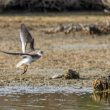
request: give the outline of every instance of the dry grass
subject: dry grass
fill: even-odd
[[[104,15],[100,13],[89,13],[91,12],[87,13],[80,14],[79,12],[79,14],[75,13],[61,13],[63,14],[59,13],[61,14],[57,13],[55,14],[51,13],[47,14],[46,13],[42,14],[38,13],[33,14],[19,15],[19,16],[15,14],[13,15],[8,15],[0,16],[0,25],[1,23],[0,27],[11,27],[9,26],[14,27],[18,27],[20,23],[25,23],[29,25],[30,26],[38,26],[42,25],[43,26],[47,26],[59,23],[71,23],[86,22],[86,23],[88,22],[90,23],[97,22],[101,21],[100,22],[107,20],[110,20],[110,17],[106,15]]]

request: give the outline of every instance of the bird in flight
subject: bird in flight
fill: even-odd
[[[33,62],[34,62],[39,59],[43,56],[43,51],[37,50],[35,50],[34,45],[34,38],[32,38],[32,37],[26,26],[23,24],[21,24],[20,34],[20,38],[22,46],[22,52],[14,53],[16,52],[8,52],[0,50],[2,52],[6,54],[15,55],[17,55],[22,56],[22,60],[17,63],[16,68],[20,68],[23,64],[24,67],[24,70],[22,74],[26,73],[27,71],[28,66]],[[31,50],[31,52],[26,52],[26,48],[29,43],[29,46]]]

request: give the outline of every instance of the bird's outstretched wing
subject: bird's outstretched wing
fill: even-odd
[[[20,38],[22,45],[22,52],[25,53],[26,51],[26,47],[29,42],[30,45],[30,49],[33,50],[34,50],[34,40],[31,35],[30,33],[24,24],[21,24],[20,34]]]
[[[22,55],[20,56],[25,55],[31,55],[27,53],[14,52],[8,52],[0,50],[0,52],[7,54],[14,55]]]
[[[7,54],[14,55],[18,55],[23,57],[24,58],[31,57],[35,57],[37,58],[42,57],[38,54],[36,54],[32,53],[34,54],[30,53],[25,53],[13,52],[8,52],[0,50],[0,52]]]

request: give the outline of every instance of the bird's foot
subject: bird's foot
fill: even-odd
[[[24,70],[22,74],[26,73],[27,71],[28,65],[25,65],[24,68]]]

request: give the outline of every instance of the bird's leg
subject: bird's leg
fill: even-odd
[[[24,70],[22,74],[20,74],[20,81],[22,85],[23,76],[22,78],[22,75],[27,72],[28,65],[25,65],[24,68]]]
[[[24,68],[24,72],[22,74],[26,73],[27,71],[28,65],[25,65]]]

